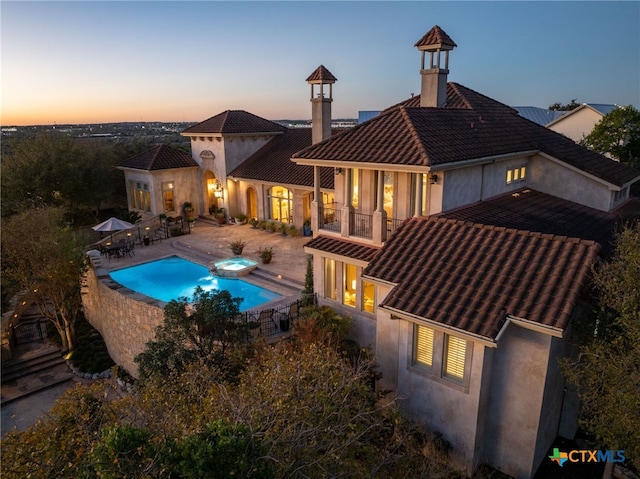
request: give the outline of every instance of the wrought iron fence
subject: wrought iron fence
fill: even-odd
[[[47,319],[39,319],[37,320],[22,322],[14,326],[10,326],[11,330],[11,338],[14,344],[24,344],[32,342],[39,341],[48,337],[47,324]]]
[[[387,218],[387,238],[388,240],[391,235],[399,226],[404,220],[402,219],[391,218]]]
[[[247,323],[250,339],[257,339],[264,336],[267,340],[272,339],[289,332],[296,322],[300,319],[303,308],[309,306],[317,304],[317,298],[315,294],[311,294],[307,299],[299,299],[293,302],[287,304],[261,310],[247,311],[242,313],[240,319]]]
[[[350,235],[365,238],[372,239],[372,215],[354,212],[350,215],[352,215],[352,219]]]
[[[318,226],[322,229],[339,232],[341,231],[341,227],[340,210],[334,207],[324,205],[322,208],[321,220],[321,224]]]

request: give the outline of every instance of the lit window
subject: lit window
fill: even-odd
[[[352,207],[357,210],[359,206],[359,170],[354,168],[351,174],[351,190],[352,194],[351,203]]]
[[[337,295],[336,286],[336,267],[335,260],[326,258],[324,260],[324,281],[325,297],[331,299],[335,300]]]
[[[509,184],[517,182],[521,182],[525,180],[526,176],[526,166],[522,166],[514,168],[510,168],[506,170],[506,184]]]
[[[467,342],[463,339],[447,335],[445,337],[445,358],[443,371],[445,376],[460,381],[464,379],[465,371],[465,363]]]
[[[164,207],[164,212],[171,212],[175,211],[174,202],[174,182],[163,182],[161,186],[162,186],[162,191]]]
[[[372,283],[366,281],[362,281],[362,310],[366,312],[373,313],[375,312],[375,285]]]
[[[431,367],[433,363],[434,330],[433,329],[418,325],[414,325],[414,363],[425,365]]]
[[[343,269],[343,304],[348,306],[355,307],[356,305],[356,288],[357,284],[356,275],[356,266],[351,264],[346,264],[345,262]]]
[[[287,223],[292,222],[292,194],[290,190],[281,186],[274,186],[269,191],[268,197],[270,209],[270,217],[272,220]]]

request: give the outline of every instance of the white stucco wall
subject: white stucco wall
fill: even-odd
[[[529,169],[528,186],[535,190],[603,211],[609,211],[612,200],[612,193],[606,185],[577,172],[568,167],[538,155],[531,159]]]
[[[480,406],[485,404],[481,393],[485,348],[481,343],[468,341],[467,346],[470,350],[470,362],[469,381],[467,387],[461,386],[441,376],[441,359],[444,353],[444,331],[436,329],[434,341],[434,366],[430,372],[425,372],[422,368],[412,365],[413,343],[413,323],[402,320],[392,320],[398,324],[397,386],[395,390],[402,410],[419,424],[423,425],[429,430],[440,433],[454,447],[453,460],[470,474],[479,463],[480,457],[477,453],[481,448],[482,437],[478,436],[479,426],[484,427],[484,412]],[[382,352],[380,343],[376,349],[378,358]],[[382,321],[378,318],[379,325]]]
[[[516,478],[529,478],[533,474],[536,461],[536,441],[539,434],[551,344],[551,337],[516,325],[511,323],[500,338],[493,359],[493,369],[487,415],[486,433],[484,443],[484,455],[488,464]]]

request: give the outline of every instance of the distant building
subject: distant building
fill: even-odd
[[[567,112],[547,124],[547,128],[562,134],[570,138],[576,142],[580,141],[592,131],[595,125],[601,121],[603,117],[612,111],[618,106],[610,104],[596,104],[584,103],[578,107]]]

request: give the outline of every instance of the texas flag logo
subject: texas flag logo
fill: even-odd
[[[565,452],[560,452],[558,448],[554,448],[553,453],[553,455],[549,456],[548,457],[553,461],[557,462],[557,463],[561,468],[568,459],[568,454]]]

